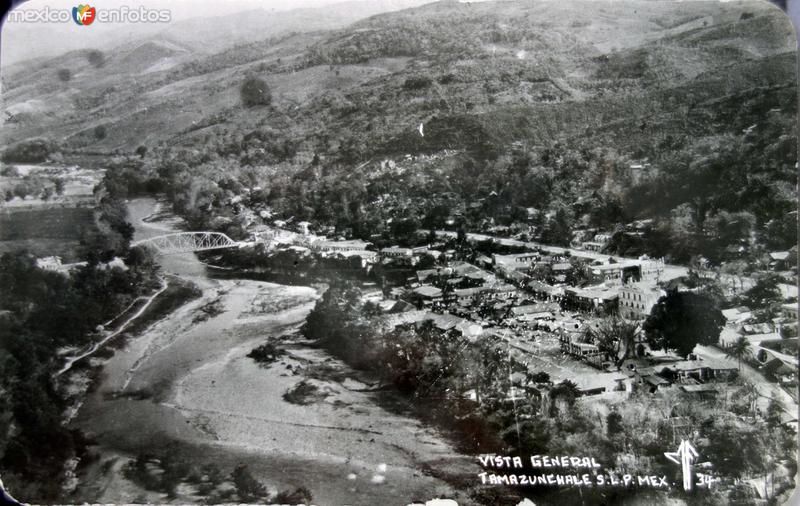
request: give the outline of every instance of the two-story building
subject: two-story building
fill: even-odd
[[[593,265],[589,267],[589,274],[592,280],[596,283],[600,283],[610,281],[618,281],[622,282],[626,277],[632,277],[636,279],[640,278],[640,270],[638,262],[617,262],[613,263],[607,263],[599,265]]]

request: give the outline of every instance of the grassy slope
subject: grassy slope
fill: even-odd
[[[679,10],[665,2],[566,3],[548,2],[514,2],[467,4],[441,2],[414,9],[374,16],[340,31],[296,34],[241,46],[218,55],[206,56],[168,40],[154,40],[111,55],[102,69],[85,64],[86,53],[76,52],[5,78],[6,110],[15,114],[17,121],[2,127],[6,143],[34,136],[56,137],[72,148],[131,150],[140,144],[189,142],[206,134],[210,125],[246,130],[264,123],[288,126],[296,140],[324,131],[351,131],[375,152],[400,153],[465,147],[479,138],[504,143],[523,138],[536,144],[559,137],[596,136],[598,142],[624,142],[629,147],[655,128],[692,128],[705,135],[730,127],[703,123],[703,109],[716,118],[725,101],[761,89],[766,102],[777,103],[795,78],[789,22],[765,3],[684,2]],[[272,88],[275,102],[270,110],[243,110],[239,104],[238,85],[247,73],[261,74]],[[403,85],[409,77],[430,76],[435,81],[424,89],[408,90]],[[419,122],[427,122],[429,135],[421,142],[412,133]],[[58,68],[73,68],[72,80],[63,83],[55,76]],[[107,125],[108,137],[99,141],[93,134],[95,125]],[[783,106],[785,114],[794,114],[794,100]],[[754,16],[740,21],[742,11]]]

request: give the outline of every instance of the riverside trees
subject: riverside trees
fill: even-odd
[[[32,501],[48,502],[58,497],[64,461],[74,455],[77,446],[75,434],[62,425],[63,400],[52,383],[51,375],[58,365],[57,352],[61,346],[84,346],[98,324],[115,316],[135,298],[154,284],[157,268],[145,251],[136,251],[128,255],[128,269],[104,268],[95,261],[74,271],[70,276],[37,268],[34,257],[23,252],[3,254],[0,258],[0,343],[0,469],[6,482],[20,496]]]

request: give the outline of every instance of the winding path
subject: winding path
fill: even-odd
[[[153,301],[158,296],[167,289],[168,283],[161,277],[161,287],[151,295],[147,297],[145,302],[140,309],[124,322],[120,326],[117,330],[113,331],[97,342],[87,351],[76,356],[68,358],[64,366],[54,375],[57,377],[70,370],[75,363],[95,353],[106,343],[111,339],[118,335],[126,329],[128,325],[143,314]]]

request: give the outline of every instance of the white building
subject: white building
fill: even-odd
[[[347,241],[319,241],[312,244],[312,249],[320,252],[339,253],[362,251],[366,250],[370,243],[358,240],[351,240]]]
[[[492,263],[497,268],[503,268],[509,270],[527,270],[531,268],[533,263],[541,256],[537,253],[529,252],[527,253],[503,255],[499,254],[492,254]]]
[[[380,252],[382,256],[386,257],[401,258],[411,258],[415,252],[410,248],[405,248],[394,246],[391,247],[383,248]]]
[[[665,265],[663,258],[661,259],[642,259],[640,262],[641,278],[644,280],[659,280],[664,271]]]
[[[57,256],[49,256],[49,257],[36,258],[36,264],[37,268],[45,270],[57,271],[61,270],[62,266],[62,262],[61,257]]]
[[[651,284],[644,282],[628,283],[622,286],[620,291],[619,306],[619,313],[624,318],[635,320],[645,319],[650,313],[653,307],[664,292]]]

